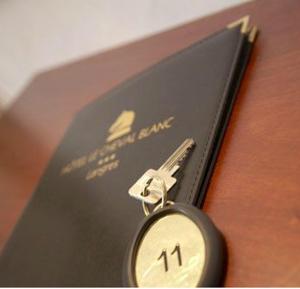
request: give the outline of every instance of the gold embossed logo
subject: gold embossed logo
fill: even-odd
[[[146,140],[147,138],[171,128],[173,126],[174,116],[170,116],[157,122],[151,124],[145,127],[140,128],[136,131],[132,131],[132,125],[135,119],[135,111],[124,110],[118,117],[108,130],[109,134],[106,140],[106,143],[94,149],[86,154],[71,160],[62,167],[60,174],[65,175],[69,174],[74,171],[81,169],[95,162],[97,166],[89,168],[85,178],[88,181],[95,179],[97,177],[102,177],[112,170],[116,170],[120,165],[120,158],[118,158],[118,151],[122,148],[128,145],[132,145],[137,142]]]
[[[116,120],[111,126],[109,129],[109,131],[110,135],[107,137],[106,142],[109,142],[114,140],[124,135],[129,133],[131,130],[131,126],[135,118],[135,112],[133,111],[129,111],[125,110],[120,114]]]

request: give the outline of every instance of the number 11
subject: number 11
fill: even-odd
[[[176,252],[177,252],[178,262],[179,266],[182,266],[182,259],[181,254],[180,245],[181,244],[177,243],[174,249],[171,254],[172,255]]]
[[[172,256],[175,252],[177,252],[178,263],[180,267],[181,265],[182,267],[182,261],[180,245],[179,243],[177,244],[176,245],[174,249],[171,253]],[[168,265],[167,251],[168,250],[164,249],[161,254],[158,258],[157,260],[160,260],[163,256],[164,260],[164,264],[165,272],[167,272],[169,268]]]

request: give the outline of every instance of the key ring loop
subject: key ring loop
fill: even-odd
[[[166,204],[170,202],[171,201],[167,201],[167,190],[165,182],[161,177],[157,176],[153,176],[153,180],[154,179],[160,183],[161,187],[161,193],[162,197],[161,198],[161,202],[152,210],[154,211],[158,209],[159,208],[163,208]],[[150,211],[149,204],[148,204],[143,201],[142,200],[142,205],[144,213],[147,217],[151,212]],[[145,191],[145,195],[147,189],[150,184],[150,182],[145,188],[144,193]]]

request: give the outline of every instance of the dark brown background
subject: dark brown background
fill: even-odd
[[[41,74],[34,78],[17,101],[0,119],[0,247],[2,248],[30,197],[53,152],[76,112],[89,102],[121,82],[171,54],[222,28],[227,24],[247,14],[251,16],[252,22],[259,26],[261,33],[257,42],[239,94],[210,185],[204,209],[212,218],[226,237],[229,249],[229,263],[225,286],[300,286],[300,106],[300,1],[266,0],[252,2],[125,46],[105,52],[75,63]]]

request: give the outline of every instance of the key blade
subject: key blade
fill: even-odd
[[[160,170],[167,171],[172,175],[176,173],[180,166],[180,164],[185,158],[189,152],[193,147],[195,145],[195,141],[193,139],[189,138],[185,140],[175,151],[166,161],[159,169]]]
[[[190,151],[195,144],[194,139],[188,138],[183,142],[167,160],[161,167],[157,170],[150,169],[145,172],[129,190],[129,195],[139,200],[149,204],[156,204],[161,199],[162,195],[162,191],[161,184],[157,184],[155,181],[155,178],[161,178],[165,183],[167,193],[170,191],[172,187],[176,184],[177,180],[173,176],[180,168],[181,163]],[[145,189],[147,190],[147,194],[145,194]],[[148,183],[152,179],[149,185]]]
[[[173,176],[180,168],[180,165],[177,165],[173,166],[171,170],[168,171],[169,175]]]

